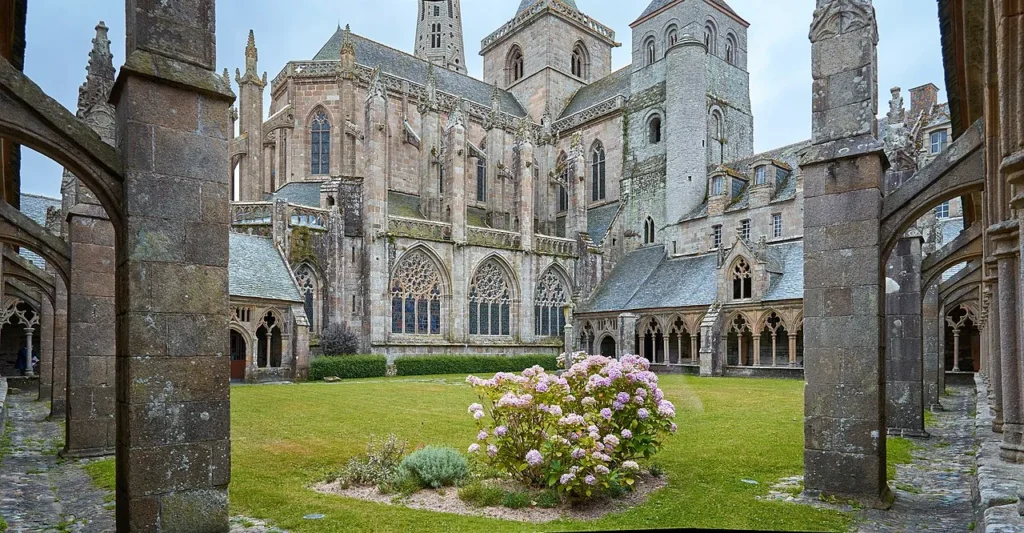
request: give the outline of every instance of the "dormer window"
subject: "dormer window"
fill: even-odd
[[[748,182],[745,180],[737,178],[732,178],[731,183],[732,184],[731,191],[731,195],[733,199],[740,197],[746,187]]]
[[[930,143],[931,145],[930,150],[931,154],[936,154],[940,153],[945,149],[948,142],[948,134],[945,130],[934,132],[930,135]]]
[[[712,178],[711,185],[711,196],[718,196],[724,193],[724,176],[716,176]]]
[[[735,262],[731,273],[733,284],[733,300],[744,300],[752,298],[752,279],[750,266],[745,259],[741,257]]]
[[[763,165],[755,168],[755,185],[763,185],[767,183],[767,167]]]

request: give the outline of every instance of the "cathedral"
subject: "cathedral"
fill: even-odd
[[[755,154],[747,53],[749,24],[723,0],[653,0],[632,22],[632,64],[613,72],[611,51],[620,45],[613,30],[583,13],[573,0],[524,0],[509,21],[481,41],[482,80],[467,76],[460,0],[419,0],[413,55],[339,27],[312,59],[289,62],[273,80],[259,73],[256,40],[250,32],[244,71],[236,70],[238,136],[229,144],[237,191],[232,206],[232,354],[253,368],[253,322],[262,318],[233,294],[247,267],[235,258],[244,239],[253,258],[256,247],[287,260],[313,343],[326,326],[340,324],[360,337],[363,351],[390,355],[555,353],[574,349],[610,356],[639,352],[663,369],[678,368],[720,375],[725,367],[762,367],[801,372],[803,317],[803,185],[798,162],[810,141]],[[948,107],[937,103],[938,88],[930,84],[911,90],[911,110],[904,110],[900,89],[894,89],[891,114],[878,124],[893,157],[916,169],[945,148],[949,126]],[[932,248],[956,235],[957,205],[927,219],[919,233]],[[250,298],[265,298],[255,280]],[[262,109],[269,89],[270,110]]]

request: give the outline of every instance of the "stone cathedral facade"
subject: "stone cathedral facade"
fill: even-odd
[[[612,30],[582,12],[573,0],[524,0],[510,20],[482,41],[483,79],[467,76],[459,0],[418,0],[414,54],[399,51],[340,27],[312,59],[289,62],[273,80],[258,72],[256,40],[250,35],[244,71],[236,70],[238,136],[230,145],[238,192],[233,205],[233,231],[270,238],[292,268],[314,338],[329,324],[342,324],[361,335],[364,350],[394,356],[431,353],[558,353],[567,347],[607,355],[638,353],[667,366],[756,366],[799,367],[802,361],[803,189],[798,161],[808,142],[755,155],[747,57],[749,24],[723,0],[653,0],[632,22],[632,64],[613,72],[612,49],[621,46]],[[902,152],[928,158],[928,133],[948,127],[940,105],[918,88],[910,115],[922,126],[896,140]],[[721,362],[702,356],[721,344]],[[267,90],[271,109],[262,109]]]

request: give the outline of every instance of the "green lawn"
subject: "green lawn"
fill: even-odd
[[[786,530],[843,531],[850,522],[846,515],[792,504],[756,501],[776,479],[802,473],[803,445],[803,382],[795,381],[744,379],[705,379],[673,375],[660,378],[667,397],[677,405],[679,430],[656,460],[668,471],[669,486],[656,493],[642,506],[592,522],[561,522],[537,525],[427,512],[319,494],[307,488],[330,470],[342,466],[348,458],[362,451],[369,435],[394,432],[414,445],[445,444],[464,450],[477,433],[465,408],[476,399],[462,377],[378,379],[334,384],[319,383],[281,386],[238,386],[232,388],[232,481],[230,490],[232,513],[268,520],[292,532],[363,531],[509,531],[615,529],[674,527]],[[314,513],[326,514],[325,520],[309,521],[301,517]],[[757,480],[757,486],[743,483],[742,479]]]

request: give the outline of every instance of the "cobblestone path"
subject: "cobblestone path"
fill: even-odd
[[[974,388],[949,386],[949,394],[940,400],[946,411],[934,413],[934,422],[926,428],[932,437],[926,439],[914,438],[913,464],[897,465],[896,479],[890,485],[895,487],[896,501],[890,511],[864,510],[857,513],[857,532],[968,532],[973,519],[971,489],[975,447],[973,410],[975,405]]]
[[[60,460],[57,455],[63,441],[63,431],[60,424],[46,420],[48,410],[45,403],[31,400],[36,395],[27,393],[8,395],[11,445],[10,454],[3,458],[0,467],[0,514],[8,523],[8,533],[37,532],[101,532],[114,531],[113,502],[105,502],[108,492],[95,486],[79,462]]]

